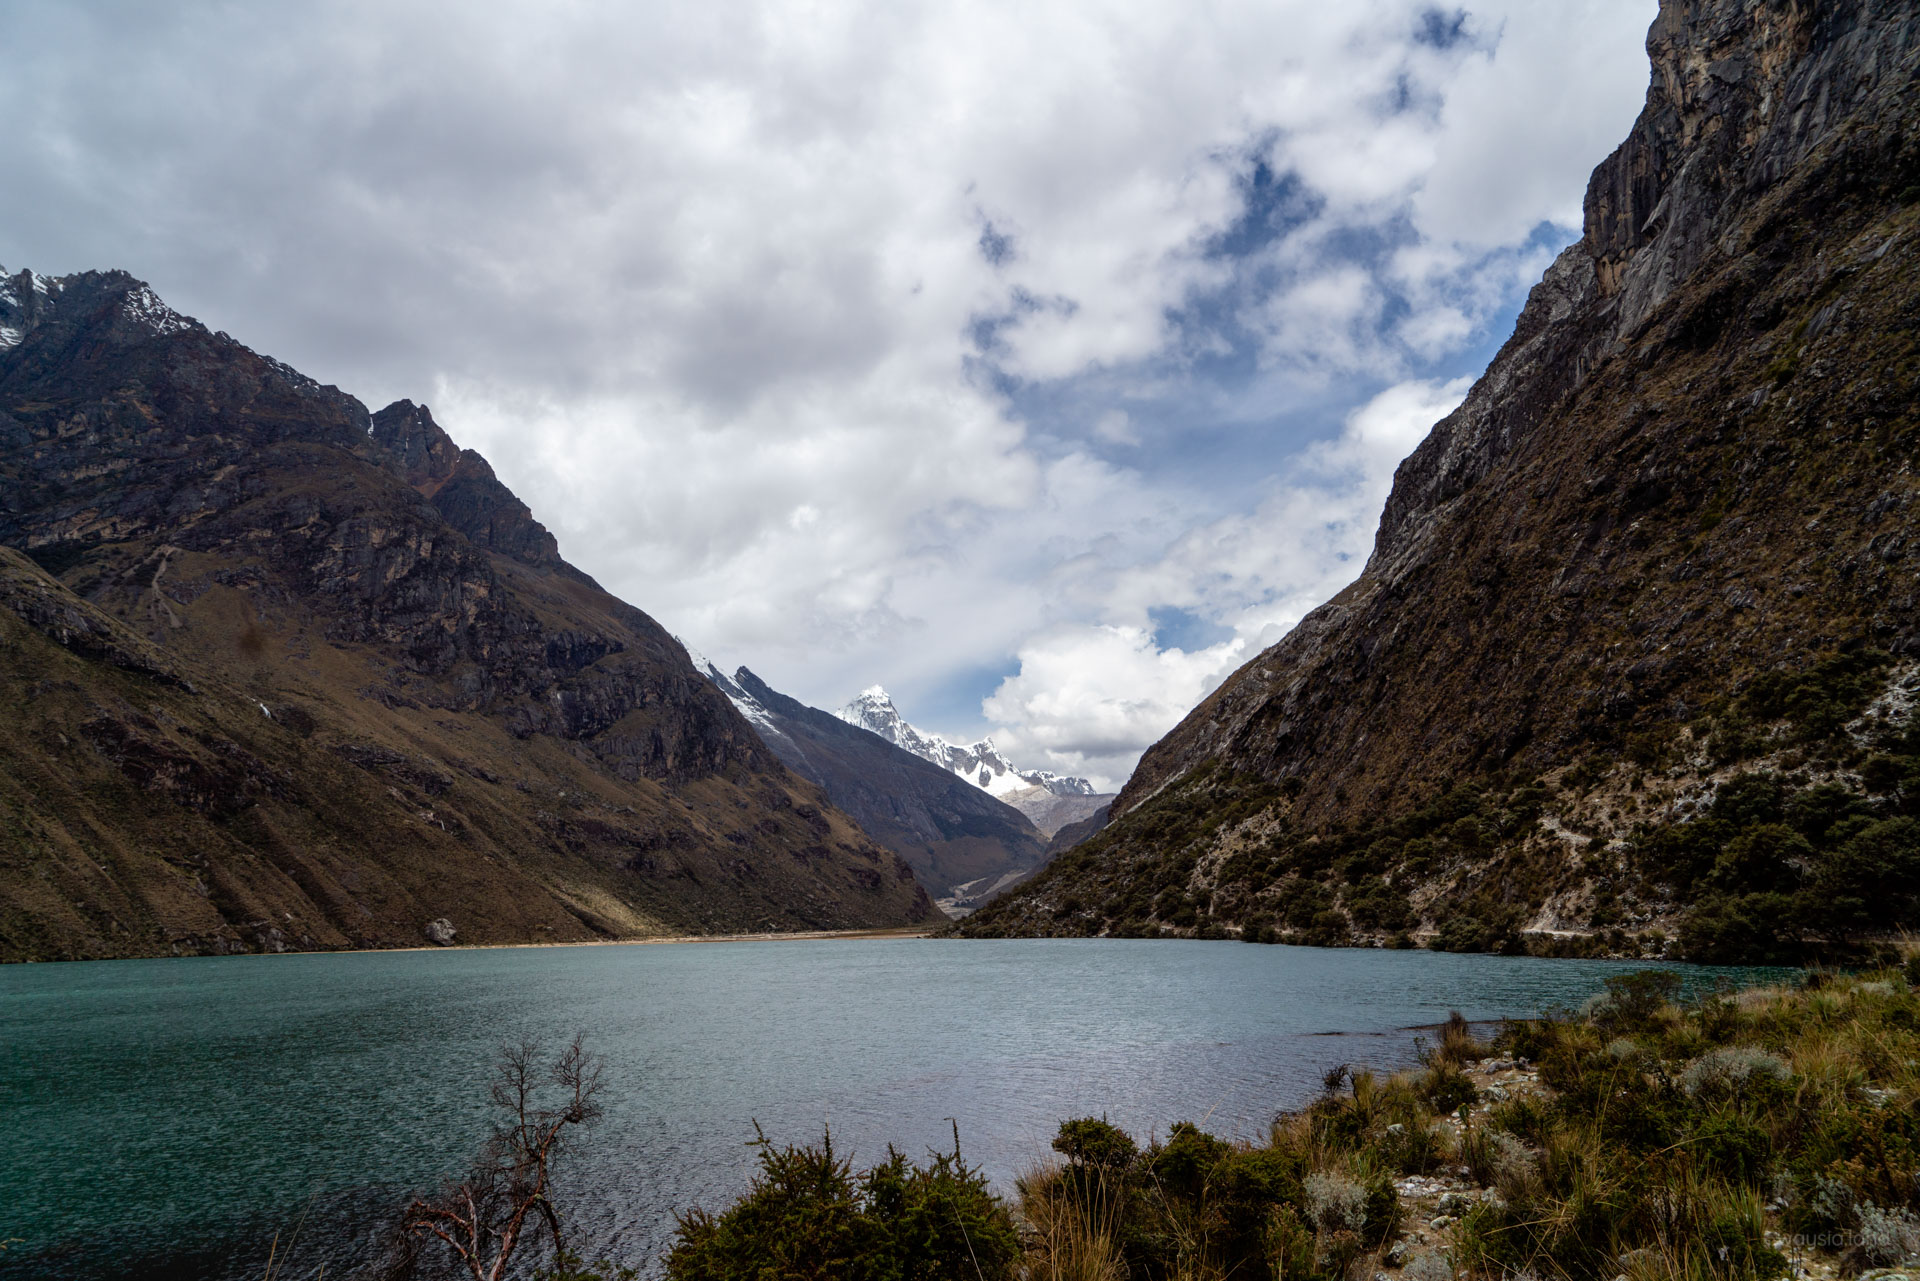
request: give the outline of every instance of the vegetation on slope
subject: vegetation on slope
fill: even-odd
[[[1391,820],[1302,828],[1294,820],[1293,787],[1205,765],[1059,858],[1033,887],[956,927],[969,936],[1055,935],[1176,936],[1327,945],[1363,944],[1552,954],[1677,955],[1710,963],[1775,962],[1866,953],[1920,919],[1920,731],[1909,718],[1914,669],[1874,650],[1824,657],[1805,669],[1772,672],[1687,725],[1636,735],[1623,752],[1604,751],[1544,776],[1520,779],[1501,774],[1441,785],[1424,803]]]

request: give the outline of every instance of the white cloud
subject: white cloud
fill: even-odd
[[[1020,674],[1005,680],[985,704],[986,713],[1003,726],[996,739],[1009,758],[1095,778],[1104,787],[1115,787],[1134,759],[1217,684],[1245,656],[1245,642],[1237,639],[1190,655],[1178,649],[1156,649],[1151,634],[1140,627],[1108,625],[1061,626],[1030,637],[1020,650]]]
[[[1184,532],[1155,558],[1111,570],[1089,561],[1078,571],[1097,582],[1082,588],[1101,602],[1100,617],[1130,621],[1060,624],[1027,637],[1019,651],[1020,670],[988,697],[985,710],[1001,727],[997,739],[1011,757],[1093,777],[1110,787],[1123,781],[1140,752],[1164,734],[1227,675],[1285,634],[1306,613],[1356,577],[1371,550],[1373,532],[1398,462],[1466,395],[1467,378],[1445,382],[1415,381],[1389,387],[1346,416],[1340,436],[1303,452],[1285,483],[1252,513],[1220,519]],[[1156,647],[1145,620],[1150,609],[1171,604],[1232,628],[1233,637],[1195,652]]]
[[[1094,425],[1094,434],[1100,439],[1109,443],[1123,445],[1137,445],[1141,443],[1140,437],[1129,416],[1124,410],[1114,409],[1103,413]]]
[[[52,271],[124,265],[174,305],[373,402],[424,397],[459,440],[482,450],[587,571],[723,660],[747,661],[777,686],[824,706],[883,679],[907,708],[1020,665],[983,712],[944,707],[960,734],[994,727],[1056,763],[1081,760],[1117,781],[1156,727],[1359,568],[1392,464],[1455,391],[1434,378],[1545,263],[1534,227],[1575,217],[1585,175],[1623,133],[1645,89],[1641,41],[1653,0],[1487,0],[1472,5],[1469,40],[1446,49],[1415,42],[1426,0],[1205,0],[1197,6],[1068,0],[862,0],[537,4],[530,0],[344,0],[238,10],[214,0],[116,8],[27,0],[0,10],[0,44],[33,51],[0,80],[0,260]],[[1234,629],[1235,640],[1190,654],[1153,649],[1146,611],[1165,605]],[[1257,164],[1295,185],[1286,210],[1248,209]]]

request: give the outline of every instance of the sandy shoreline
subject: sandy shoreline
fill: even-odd
[[[772,942],[877,939],[917,939],[931,937],[939,927],[917,926],[835,930],[664,936],[618,939],[482,944],[420,945],[386,948],[355,948],[251,954],[265,956],[292,956],[399,953],[412,951],[447,952],[466,950],[496,950],[639,946],[694,943]]]

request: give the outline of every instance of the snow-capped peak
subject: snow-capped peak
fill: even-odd
[[[700,651],[695,648],[683,638],[676,635],[674,639],[687,653],[695,669],[704,676],[711,670],[717,670],[712,662]]]
[[[936,734],[924,732],[905,721],[882,685],[870,686],[835,714],[842,720],[873,732],[904,750],[945,768],[999,798],[1038,786],[1056,795],[1094,795],[1096,789],[1085,779],[1060,776],[1047,771],[1022,771],[1005,759],[989,736],[969,746],[958,746]]]

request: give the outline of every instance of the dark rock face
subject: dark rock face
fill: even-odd
[[[486,460],[473,450],[461,450],[434,421],[428,408],[403,399],[372,415],[370,436],[390,451],[392,469],[410,486],[429,500],[447,523],[462,533],[474,546],[497,552],[533,566],[551,569],[591,582],[560,557],[556,540],[509,489],[499,482]]]
[[[11,452],[0,475],[0,539],[51,564],[103,550],[123,577],[179,580],[173,561],[186,555],[222,560],[199,581],[275,593],[314,606],[328,642],[380,646],[400,659],[397,687],[435,684],[426,701],[505,716],[516,733],[593,740],[637,712],[645,729],[594,744],[626,776],[684,780],[755,762],[757,741],[679,657],[678,647],[649,618],[614,601],[559,559],[553,539],[474,452],[457,450],[424,409],[401,402],[371,422],[360,404],[177,318],[162,332],[127,327],[128,301],[152,297],[126,275],[94,273],[35,290],[23,341],[0,375],[0,403],[10,399],[31,446]],[[561,574],[587,590],[574,593],[588,611],[574,626],[548,624],[525,591],[538,577],[518,574],[488,553]],[[403,478],[412,489],[384,482],[382,472]],[[126,564],[136,545],[148,559]]]
[[[774,732],[763,737],[791,769],[821,786],[836,806],[853,816],[874,839],[900,855],[926,884],[943,894],[962,884],[1029,871],[1042,863],[1045,843],[1024,815],[952,773],[901,749],[877,735],[775,691],[749,670],[741,667],[732,680],[769,714]]]
[[[463,942],[905,922],[932,911],[923,891],[812,786],[790,775],[663,630],[560,559],[554,540],[475,452],[459,450],[423,407],[401,402],[380,413],[170,311],[140,282],[118,271],[48,279],[23,271],[0,282],[0,549],[16,548],[0,568],[0,618],[16,641],[0,651],[15,714],[41,729],[5,747],[11,782],[0,808],[25,856],[0,872],[0,957],[94,955],[275,946],[413,945],[425,919],[460,919]],[[153,796],[194,815],[196,852],[172,864],[139,809]],[[48,860],[109,867],[131,859],[114,909],[76,883],[52,893]],[[98,775],[118,800],[104,810],[70,787],[19,783]],[[200,868],[185,899],[167,866]],[[53,696],[38,696],[25,671],[42,671]]]
[[[1801,6],[1746,0],[1664,0],[1647,42],[1654,70],[1645,108],[1626,142],[1596,169],[1585,200],[1585,236],[1562,253],[1533,291],[1512,335],[1468,397],[1399,467],[1368,566],[1358,580],[1233,676],[1148,753],[1113,808],[1114,824],[1094,842],[1117,863],[1164,854],[1165,839],[1144,834],[1151,806],[1207,772],[1285,793],[1270,815],[1300,833],[1409,813],[1451,784],[1537,776],[1647,738],[1669,737],[1763,672],[1855,647],[1920,654],[1920,614],[1909,564],[1920,302],[1920,14],[1893,0],[1825,0]],[[1066,885],[1042,878],[1025,896],[1059,896]],[[1072,929],[1104,928],[1097,912]]]

